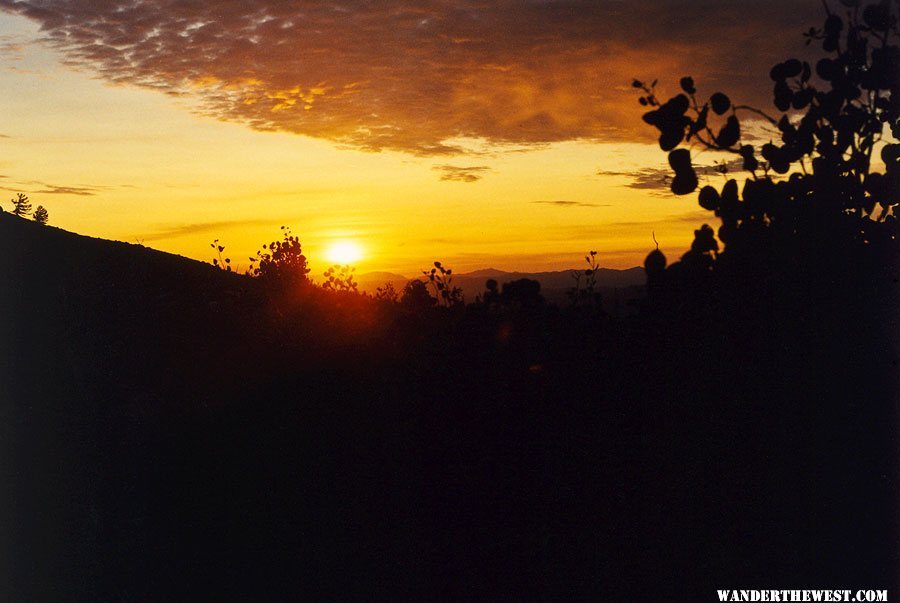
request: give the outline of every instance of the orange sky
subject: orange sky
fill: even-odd
[[[129,241],[209,261],[209,242],[218,237],[239,267],[285,223],[299,235],[316,274],[327,267],[326,249],[336,241],[354,240],[366,251],[358,269],[414,273],[437,258],[460,270],[488,267],[527,271],[577,266],[586,250],[598,249],[604,267],[640,265],[655,233],[666,253],[675,258],[689,246],[693,229],[708,220],[692,196],[677,199],[665,189],[666,156],[654,143],[629,84],[632,77],[660,78],[661,93],[675,93],[678,76],[692,74],[701,86],[722,86],[735,97],[765,105],[768,65],[803,47],[799,31],[818,20],[818,3],[761,0],[767,10],[748,15],[721,2],[594,3],[573,1],[368,3],[135,1],[0,2],[0,186],[8,197],[21,190],[49,209],[52,224],[80,233]],[[774,15],[787,33],[778,36],[764,20]],[[709,165],[716,158],[695,153],[695,163]]]

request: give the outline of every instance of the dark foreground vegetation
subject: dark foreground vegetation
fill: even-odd
[[[646,296],[635,314],[606,316],[590,287],[592,262],[565,309],[546,305],[531,282],[489,284],[478,304],[459,304],[448,269],[441,265],[406,292],[359,296],[341,268],[329,272],[328,287],[310,286],[300,246],[289,234],[258,254],[251,277],[131,245],[88,239],[6,214],[0,215],[0,371],[5,587],[12,600],[136,601],[155,600],[712,600],[718,588],[898,588],[898,258],[896,209],[900,148],[881,136],[898,125],[896,61],[882,59],[896,30],[896,6],[885,3],[865,10],[845,1],[842,16],[807,34],[830,55],[813,90],[807,63],[789,61],[773,69],[776,106],[791,116],[772,120],[784,138],[757,151],[740,143],[739,107],[719,92],[702,103],[690,78],[681,81],[685,93],[661,104],[653,87],[636,82],[676,174],[672,190],[685,195],[699,186],[683,141],[699,136],[703,145],[741,155],[750,179],[701,189],[699,202],[721,221],[720,229],[701,228],[691,249],[677,263],[650,252]],[[872,153],[879,153],[885,167],[872,168]]]
[[[0,257],[4,286],[2,410],[4,482],[12,600],[288,600],[306,594],[328,599],[360,598],[693,599],[724,585],[888,587],[897,563],[897,358],[896,277],[872,283],[870,274],[824,284],[762,281],[723,297],[705,294],[677,306],[649,303],[637,316],[611,319],[585,308],[561,310],[540,306],[413,307],[309,287],[272,299],[259,281],[137,246],[88,239],[0,215]]]

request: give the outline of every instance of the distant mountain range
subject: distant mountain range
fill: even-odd
[[[541,284],[541,293],[547,301],[558,304],[564,304],[568,301],[567,292],[574,284],[573,273],[575,269],[559,271],[531,272],[511,272],[488,268],[453,275],[453,284],[462,288],[467,303],[475,300],[475,296],[484,292],[486,280],[493,279],[500,284],[524,278],[535,280]],[[638,295],[646,281],[644,269],[639,267],[621,270],[600,268],[597,277],[599,288],[607,303],[613,303],[613,296],[620,295],[629,299]],[[357,275],[356,279],[361,291],[372,292],[389,282],[399,293],[411,278],[391,272],[370,272]]]

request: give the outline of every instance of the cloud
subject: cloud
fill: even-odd
[[[475,0],[369,1],[216,0],[215,4],[177,0],[135,0],[126,3],[89,0],[0,0],[0,7],[38,22],[44,40],[62,51],[68,64],[90,69],[109,82],[150,88],[191,101],[198,112],[258,129],[293,132],[367,150],[397,150],[418,155],[453,155],[464,151],[451,141],[474,137],[495,144],[535,144],[569,140],[650,140],[653,133],[640,119],[641,112],[630,79],[661,77],[660,94],[676,92],[678,76],[691,74],[705,94],[721,87],[735,100],[769,106],[769,66],[803,49],[800,32],[823,19],[818,1],[758,0],[752,4],[706,0],[668,0],[636,2]]]
[[[273,224],[273,220],[263,220],[232,220],[194,223],[161,225],[157,226],[157,230],[147,235],[141,235],[133,237],[143,241],[156,241],[176,238],[184,236],[207,233],[218,233],[227,230],[241,227]]]
[[[606,227],[615,228],[632,229],[636,227],[653,226],[677,224],[694,224],[698,225],[704,223],[718,225],[718,218],[711,212],[700,209],[685,213],[663,216],[659,218],[641,221],[622,221],[609,223]]]
[[[540,201],[534,201],[531,203],[552,205],[560,207],[611,207],[611,204],[603,204],[584,202],[564,200],[544,200]]]
[[[24,59],[26,44],[18,37],[7,35],[0,35],[0,55],[4,62],[16,62]]]
[[[82,196],[94,196],[98,191],[98,189],[91,187],[67,186],[43,185],[47,188],[33,191],[29,191],[33,194],[64,194]]]
[[[45,194],[49,195],[56,194],[63,194],[83,196],[93,196],[98,192],[98,188],[77,186],[60,186],[37,182],[11,182],[6,186],[0,187],[0,190],[16,192],[23,192],[31,195],[38,194]],[[43,187],[35,189],[34,186]]]
[[[598,170],[595,175],[611,177],[624,177],[630,180],[625,186],[630,188],[655,192],[663,196],[669,196],[673,172],[669,167],[649,167],[632,172],[622,171]],[[695,165],[694,169],[698,177],[712,177],[725,175],[748,174],[743,172],[742,159],[728,160],[712,165]]]
[[[25,192],[29,194],[62,195],[89,196],[93,196],[103,191],[111,190],[117,188],[136,188],[131,185],[120,185],[116,186],[95,184],[63,185],[58,185],[34,180],[29,181],[13,181],[8,183],[16,188],[5,187],[1,190],[12,190],[16,192]],[[7,178],[4,176],[0,176],[0,178]]]
[[[441,172],[440,180],[445,181],[451,181],[471,183],[480,180],[486,172],[492,171],[489,166],[468,166],[438,165],[433,167],[434,170]]]
[[[595,175],[613,177],[621,177],[628,178],[629,182],[625,186],[629,188],[645,190],[655,191],[661,194],[669,190],[672,176],[671,170],[666,168],[643,168],[634,172],[598,170]]]

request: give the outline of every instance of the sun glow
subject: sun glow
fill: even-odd
[[[328,260],[337,264],[346,265],[358,262],[363,256],[363,251],[360,245],[352,241],[337,241],[330,246],[326,253]]]

